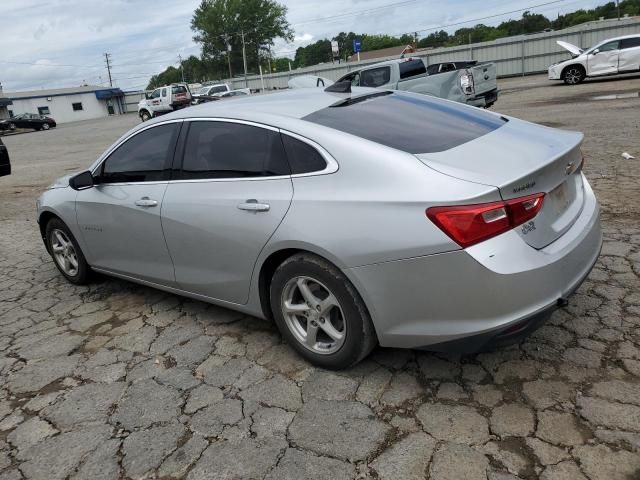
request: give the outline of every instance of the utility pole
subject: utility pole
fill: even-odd
[[[113,86],[111,73],[111,69],[110,62],[111,54],[107,53],[104,53],[106,64],[107,69],[109,78],[109,83],[112,88]]]
[[[241,31],[242,46],[243,62],[244,70],[245,88],[248,88],[247,69],[246,50],[244,32],[242,29]]]
[[[227,56],[229,73],[229,77],[230,81],[233,78],[231,64],[231,51],[232,49],[230,41],[230,35],[224,33],[223,38],[227,47]]]
[[[616,0],[617,12],[617,18],[619,22],[620,19],[620,11],[619,0]]]
[[[179,58],[181,72],[182,82],[185,83],[184,71],[181,54],[178,54],[178,60]]]

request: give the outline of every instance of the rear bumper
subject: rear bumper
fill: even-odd
[[[497,101],[499,92],[497,88],[476,96],[467,100],[467,104],[474,106],[481,107],[489,107]]]
[[[598,204],[589,185],[585,182],[585,204],[582,212],[574,224],[562,237],[543,249],[537,250],[526,244],[514,230],[464,250],[352,268],[345,271],[360,292],[368,307],[381,345],[386,347],[476,350],[505,335],[505,330],[529,331],[528,327],[537,324],[550,314],[560,299],[565,299],[579,287],[591,270],[598,257],[602,242]]]

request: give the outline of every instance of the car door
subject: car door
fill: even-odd
[[[150,103],[154,110],[161,110],[161,89],[159,88],[157,89],[156,89],[149,95],[149,99]]]
[[[616,73],[618,72],[619,40],[614,40],[616,41],[607,42],[595,49],[588,56],[588,75],[592,76]]]
[[[293,193],[292,180],[279,133],[276,129],[237,121],[185,121],[188,126],[179,179],[172,180],[167,189],[162,210],[162,223],[165,236],[175,266],[176,280],[182,289],[208,297],[238,304],[247,303],[252,271],[259,254],[288,211]]]
[[[173,265],[164,239],[160,217],[162,202],[170,174],[170,170],[181,121],[170,121],[140,130],[124,141],[94,170],[95,184],[92,188],[79,191],[76,200],[76,213],[79,229],[88,248],[90,264],[94,267],[164,285],[175,286]]]
[[[618,67],[620,72],[629,71],[635,71],[640,70],[640,36],[627,38],[620,40],[619,60]]]

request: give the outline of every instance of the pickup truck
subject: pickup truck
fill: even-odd
[[[192,98],[191,93],[186,83],[177,83],[157,88],[150,93],[145,93],[145,99],[141,100],[138,105],[138,113],[140,118],[143,122],[155,117],[190,105]]]
[[[421,58],[402,58],[378,63],[349,73],[338,80],[338,82],[349,81],[355,86],[371,87],[406,91],[429,95],[460,102],[475,106],[487,108],[496,102],[498,95],[496,75],[496,67],[494,63],[454,62],[439,65],[444,65],[448,67],[436,69],[432,68],[430,73],[427,66]]]
[[[231,89],[227,83],[223,83],[221,84],[212,84],[206,85],[202,87],[193,94],[193,104],[204,103],[210,101],[214,98],[231,91]]]

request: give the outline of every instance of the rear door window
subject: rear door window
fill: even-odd
[[[640,47],[640,36],[638,37],[629,38],[625,39],[622,39],[620,45],[620,49],[627,49],[631,48]]]
[[[275,131],[259,127],[237,123],[213,121],[195,121],[190,124],[185,146],[183,162],[180,177],[184,179],[213,179],[263,177],[289,175],[290,171],[280,134]]]
[[[406,61],[399,64],[400,74],[400,79],[403,79],[426,73],[426,68],[423,61],[420,59],[411,59]]]
[[[386,66],[387,67],[381,67],[368,70],[363,70],[360,74],[360,85],[366,87],[379,87],[386,84],[390,81],[390,67]]]
[[[472,109],[467,106],[422,95],[391,93],[387,95],[374,95],[362,97],[358,101],[322,109],[304,117],[304,120],[322,125],[387,146],[413,154],[438,152],[447,150],[480,137],[504,125],[506,120],[480,109]]]
[[[283,134],[282,139],[292,174],[301,174],[321,171],[325,169],[327,165],[326,161],[318,151],[309,144],[285,134]]]

